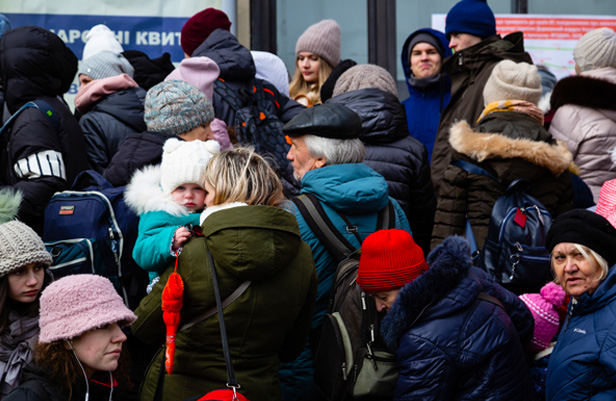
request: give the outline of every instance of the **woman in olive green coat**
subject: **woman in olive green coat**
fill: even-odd
[[[292,361],[304,347],[310,326],[316,288],[316,276],[310,248],[301,240],[295,216],[280,207],[284,200],[279,179],[263,159],[248,149],[237,149],[214,156],[207,169],[205,187],[207,208],[201,217],[204,237],[193,237],[182,250],[177,269],[185,285],[180,328],[175,339],[176,346],[173,373],[159,380],[159,373],[163,368],[164,350],[159,351],[150,364],[141,387],[140,400],[153,400],[160,385],[158,397],[166,401],[180,400],[225,387],[227,377],[217,313],[181,331],[182,326],[195,320],[199,314],[216,305],[207,253],[209,248],[213,257],[223,300],[247,280],[250,284],[243,294],[224,309],[230,352],[241,393],[252,401],[281,400],[280,384],[278,376],[279,361]],[[174,270],[172,265],[163,275],[135,312],[139,318],[132,327],[134,334],[144,342],[164,342],[165,326],[162,318],[161,295],[168,278]]]

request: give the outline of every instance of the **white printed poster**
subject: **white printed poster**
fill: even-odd
[[[514,14],[496,14],[497,33],[503,36],[516,31],[522,31],[524,35],[524,43],[525,49],[532,57],[534,64],[541,64],[545,66],[559,79],[574,74],[573,49],[578,39],[588,31],[602,27],[606,27],[616,30],[616,16],[582,16],[560,15]],[[445,14],[432,14],[432,28],[445,32]]]

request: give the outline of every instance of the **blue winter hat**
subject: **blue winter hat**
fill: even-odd
[[[4,33],[6,31],[12,29],[12,26],[10,21],[5,15],[1,14],[0,15],[0,38]]]
[[[496,34],[496,23],[494,15],[487,3],[487,0],[461,0],[451,8],[447,15],[445,33],[448,38],[454,33],[465,33],[477,36],[483,39]]]

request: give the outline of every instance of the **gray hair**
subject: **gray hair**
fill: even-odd
[[[325,165],[331,165],[353,163],[360,163],[364,160],[366,152],[364,145],[359,138],[351,139],[337,139],[322,137],[310,134],[304,136],[305,144],[311,156],[317,158],[322,157],[326,160]]]

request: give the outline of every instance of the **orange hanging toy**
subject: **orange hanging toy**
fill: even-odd
[[[176,252],[175,271],[170,275],[162,293],[162,301],[163,319],[166,326],[165,370],[170,376],[173,371],[174,356],[175,348],[175,338],[181,317],[180,313],[183,306],[183,297],[184,285],[181,277],[177,272],[177,267],[179,256]]]

